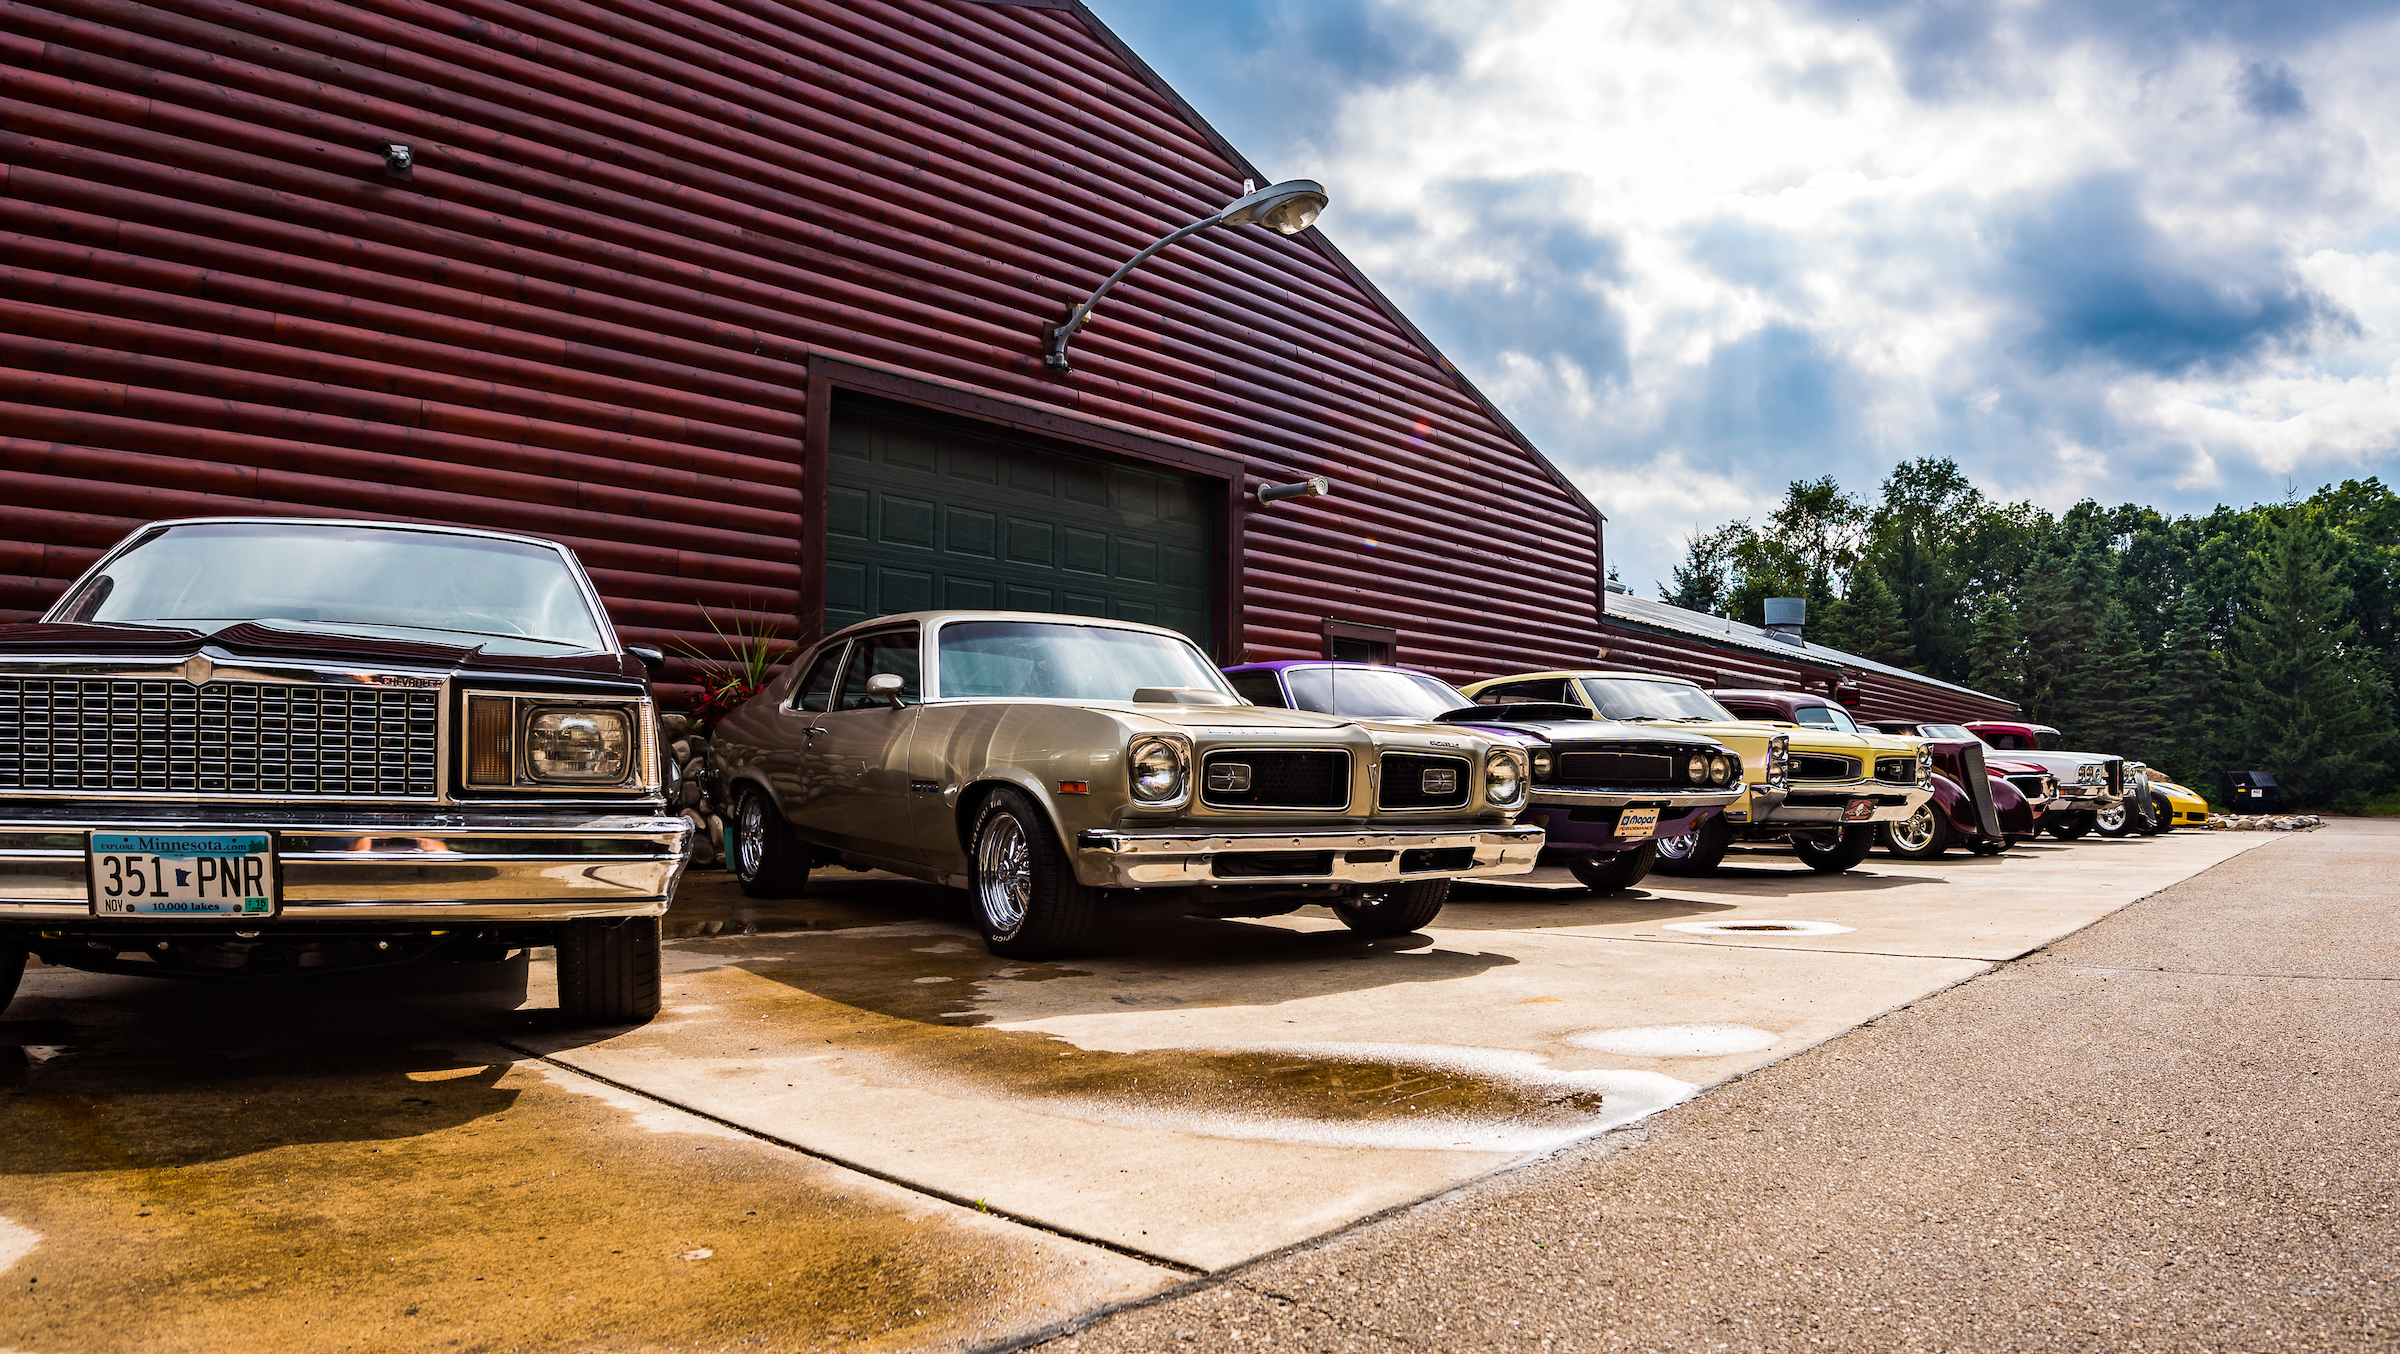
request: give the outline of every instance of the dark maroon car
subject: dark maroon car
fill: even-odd
[[[1225,670],[1235,690],[1253,703],[1383,722],[1459,724],[1517,742],[1527,750],[1532,776],[1531,802],[1520,820],[1546,829],[1545,856],[1567,865],[1584,885],[1598,892],[1628,888],[1646,877],[1656,860],[1656,839],[1693,833],[1743,793],[1741,759],[1722,744],[1699,734],[1593,718],[1585,707],[1531,702],[1478,705],[1439,679],[1407,669],[1377,664],[1302,660],[1239,665]]]

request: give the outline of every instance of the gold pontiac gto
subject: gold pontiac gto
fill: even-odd
[[[1836,874],[1857,866],[1873,846],[1880,823],[1907,821],[1933,795],[1932,762],[1915,741],[1814,724],[1739,719],[1695,683],[1676,677],[1621,671],[1529,673],[1490,680],[1463,688],[1477,703],[1563,702],[1585,706],[1602,719],[1671,725],[1719,741],[1742,756],[1746,794],[1691,833],[1659,840],[1656,869],[1667,874],[1695,874],[1713,871],[1734,840],[1787,839],[1794,853],[1815,870]]]
[[[1358,932],[1392,936],[1425,926],[1444,904],[1451,879],[1530,872],[1545,838],[1539,828],[1514,824],[1528,797],[1524,750],[1476,732],[1388,725],[1247,704],[1189,639],[1164,628],[1088,617],[1004,612],[920,612],[856,624],[817,644],[719,725],[714,742],[733,807],[729,866],[753,896],[788,896],[804,889],[812,865],[839,862],[971,889],[986,944],[997,954],[1029,958],[1063,955],[1079,944],[1098,907],[1113,897],[1170,897],[1207,916],[1270,916],[1324,903]]]

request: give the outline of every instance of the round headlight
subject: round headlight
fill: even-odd
[[[1710,766],[1710,759],[1704,755],[1694,755],[1687,761],[1687,779],[1690,783],[1703,784],[1708,782]]]
[[[1526,786],[1521,763],[1514,753],[1495,749],[1487,755],[1485,766],[1486,800],[1493,805],[1503,807],[1512,806],[1523,798]]]
[[[1189,761],[1182,745],[1177,741],[1161,738],[1145,738],[1135,742],[1129,750],[1128,761],[1131,794],[1136,801],[1151,803],[1165,803],[1180,799],[1185,793]]]
[[[1710,779],[1713,783],[1721,785],[1730,783],[1732,779],[1731,761],[1723,755],[1713,755],[1710,759]]]

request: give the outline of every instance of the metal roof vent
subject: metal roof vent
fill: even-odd
[[[1774,637],[1795,645],[1802,644],[1806,617],[1806,600],[1802,598],[1769,598],[1764,601],[1765,629]]]

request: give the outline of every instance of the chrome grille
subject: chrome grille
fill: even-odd
[[[187,793],[197,795],[283,795],[317,798],[429,797],[435,792],[438,692],[428,689],[219,681],[200,685],[173,679],[0,677],[0,791]]]

